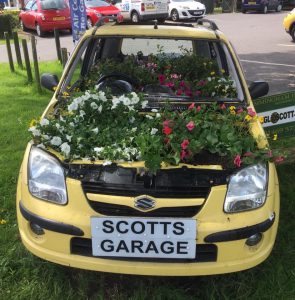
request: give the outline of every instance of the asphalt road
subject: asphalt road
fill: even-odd
[[[280,93],[286,91],[295,90],[295,43],[291,42],[291,38],[284,30],[282,24],[283,19],[287,12],[271,13],[266,14],[250,13],[245,14],[239,13],[232,13],[213,15],[209,15],[208,18],[215,21],[220,29],[227,35],[238,53],[248,81],[259,80],[264,80],[269,82],[270,86],[270,94]],[[56,51],[53,34],[48,34],[43,38],[36,37],[38,57],[40,61],[53,60],[57,59]],[[64,31],[61,35],[61,46],[67,48],[70,53],[74,47],[71,35]],[[6,49],[5,45],[0,45],[0,62],[8,61]]]

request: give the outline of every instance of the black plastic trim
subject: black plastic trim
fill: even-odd
[[[257,233],[259,233],[267,231],[273,224],[275,220],[275,213],[273,213],[273,217],[266,220],[261,223],[237,229],[224,231],[219,232],[211,234],[205,237],[204,241],[208,243],[224,242],[238,240],[249,238],[251,236]]]
[[[25,208],[21,202],[20,201],[19,206],[20,210],[24,218],[29,221],[35,223],[41,227],[48,230],[69,235],[84,236],[84,232],[79,228],[72,225],[59,222],[43,218],[31,212]]]

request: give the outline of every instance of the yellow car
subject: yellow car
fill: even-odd
[[[61,265],[104,272],[164,276],[184,276],[217,274],[241,271],[255,266],[264,261],[272,251],[276,236],[279,218],[279,187],[275,166],[259,119],[256,115],[252,100],[269,92],[267,82],[255,82],[248,88],[238,59],[227,38],[211,20],[201,20],[197,25],[144,23],[131,24],[101,23],[85,33],[75,49],[59,81],[54,74],[44,74],[41,79],[43,86],[56,92],[39,121],[33,121],[30,128],[33,139],[28,144],[20,170],[17,191],[17,219],[22,242],[29,251],[41,258]]]
[[[295,8],[284,18],[283,25],[286,31],[286,32],[290,34],[294,42],[295,42]]]

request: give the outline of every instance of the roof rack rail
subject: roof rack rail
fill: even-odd
[[[209,24],[209,28],[213,30],[214,30],[214,31],[219,29],[215,22],[211,20],[207,19],[198,19],[197,24],[200,25],[204,25],[204,23],[208,23]]]

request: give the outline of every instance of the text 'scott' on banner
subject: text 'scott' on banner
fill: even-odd
[[[290,137],[295,136],[295,91],[264,97],[254,100],[255,108],[258,114],[264,116],[264,121],[263,125],[265,132],[271,136],[277,135],[279,137]]]
[[[71,11],[72,29],[73,40],[74,42],[78,41],[83,33],[85,32],[86,28],[86,24],[87,18],[86,13],[86,9],[84,0],[69,0],[70,10]]]

